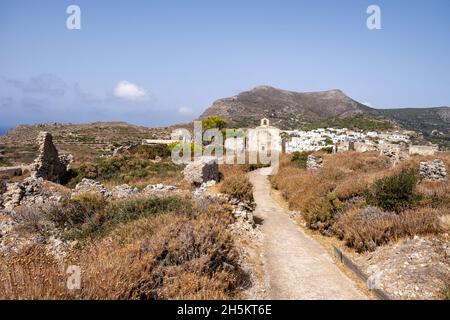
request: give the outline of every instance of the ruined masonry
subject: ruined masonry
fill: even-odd
[[[42,178],[54,182],[60,182],[73,159],[72,155],[59,155],[57,150],[53,143],[52,135],[48,132],[40,132],[37,139],[39,147],[39,154],[30,167],[32,177],[37,178]]]

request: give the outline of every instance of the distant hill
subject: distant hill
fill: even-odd
[[[40,131],[47,131],[53,134],[55,144],[61,153],[69,153],[73,154],[77,157],[88,156],[97,156],[105,154],[111,154],[112,150],[118,146],[136,143],[140,143],[144,139],[148,139],[157,138],[161,139],[170,137],[170,128],[148,128],[134,125],[123,122],[96,122],[88,124],[68,124],[54,123],[30,125],[20,125],[10,130],[7,135],[0,137],[0,154],[4,155],[0,159],[0,165],[8,165],[20,163],[29,163],[36,157],[37,153],[36,137]]]
[[[426,136],[431,137],[433,131],[438,131],[445,137],[449,136],[450,122],[450,107],[430,108],[380,109],[372,108],[352,99],[339,90],[333,90],[318,92],[308,92],[304,93],[288,91],[266,86],[260,86],[249,91],[243,92],[235,96],[218,100],[200,116],[201,119],[213,116],[219,116],[231,122],[237,126],[253,126],[259,123],[260,119],[264,117],[270,119],[272,124],[284,129],[306,128],[316,123],[321,124],[332,123],[336,124],[343,123],[361,123],[370,127],[375,127],[379,124],[386,128],[386,122],[412,130],[421,132]]]
[[[344,118],[364,114],[370,108],[348,97],[341,90],[334,90],[319,92],[315,92],[301,93],[282,90],[267,86],[260,86],[250,91],[243,92],[233,97],[218,100],[199,117],[204,118],[212,116],[219,116],[239,125],[247,125],[251,126],[257,124],[261,118],[265,117],[270,119],[272,123],[277,125],[282,128],[294,128],[307,123],[328,118]]]

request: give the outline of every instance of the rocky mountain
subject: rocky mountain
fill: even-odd
[[[331,123],[343,123],[342,119],[362,118],[380,122],[387,121],[401,126],[405,128],[422,132],[429,137],[435,129],[445,135],[449,135],[450,123],[450,107],[433,108],[377,109],[369,107],[352,99],[339,90],[333,90],[318,92],[308,92],[304,93],[288,91],[266,86],[260,86],[249,91],[243,92],[235,96],[218,100],[199,117],[206,118],[212,116],[220,116],[238,126],[252,126],[258,124],[260,119],[264,117],[269,118],[273,124],[281,128],[301,128],[317,121],[323,124],[325,120],[334,121]]]
[[[340,90],[334,90],[318,92],[310,92],[304,93],[282,90],[267,86],[260,86],[249,91],[243,92],[235,96],[218,100],[199,117],[204,118],[212,116],[219,116],[239,125],[253,125],[260,122],[258,121],[264,117],[271,119],[272,123],[284,128],[293,127],[298,127],[298,125],[328,118],[344,118],[367,113],[370,108],[348,97]]]

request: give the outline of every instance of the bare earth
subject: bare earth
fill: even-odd
[[[257,219],[262,219],[261,231],[263,235],[263,260],[265,272],[269,286],[268,299],[290,299],[307,300],[326,299],[330,300],[351,299],[368,299],[365,295],[358,290],[351,280],[344,275],[335,265],[325,249],[303,232],[289,217],[274,199],[270,195],[270,184],[267,177],[267,168],[251,172],[250,178],[254,186],[254,197],[257,205],[254,213]]]

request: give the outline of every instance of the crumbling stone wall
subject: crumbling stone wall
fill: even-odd
[[[437,160],[429,161],[424,161],[420,163],[420,174],[423,179],[434,181],[444,181],[448,179],[448,173],[445,165],[443,161],[439,159],[435,159]]]
[[[48,132],[40,132],[38,136],[37,141],[39,145],[39,155],[34,161],[30,168],[31,174],[34,178],[41,178],[54,182],[60,182],[66,173],[68,167],[72,161],[72,157],[65,155],[59,155],[57,150],[53,143],[52,135]]]

